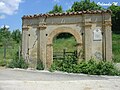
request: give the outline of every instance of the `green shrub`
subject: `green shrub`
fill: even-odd
[[[6,66],[6,62],[4,60],[0,60],[0,66]]]
[[[54,60],[53,64],[51,66],[50,71],[55,71],[55,70],[69,72],[69,73],[74,71],[73,70],[73,69],[76,64],[77,66],[77,58],[73,56],[67,56],[67,58],[66,56],[64,60]]]
[[[85,61],[83,61],[78,64],[76,61],[76,59],[68,57],[69,58],[64,59],[66,60],[61,60],[57,61],[59,60],[54,61],[50,69],[50,71],[56,71],[54,70],[62,71],[70,73],[81,73],[95,75],[120,75],[120,71],[117,70],[112,62],[102,61],[96,62],[98,61],[93,60]]]
[[[19,58],[17,54],[16,54],[12,61],[9,62],[8,67],[11,68],[21,68],[25,69],[28,68],[28,65],[22,57],[21,56],[19,60]]]
[[[79,64],[78,65],[81,72],[79,73],[92,74],[96,74],[97,65],[96,61],[92,60],[88,60],[90,61],[85,61],[87,62],[83,61]]]
[[[37,63],[37,65],[36,69],[40,70],[44,70],[44,68],[43,64],[41,60],[40,59]]]

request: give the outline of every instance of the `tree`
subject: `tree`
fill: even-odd
[[[120,6],[111,5],[108,9],[110,9],[112,12],[112,31],[115,33],[120,33]]]
[[[103,8],[95,3],[94,1],[92,2],[89,1],[91,0],[83,0],[79,2],[78,1],[74,2],[74,3],[71,8],[72,9],[67,10],[67,12],[72,12],[75,11],[73,12],[79,11],[86,10],[84,11],[89,10],[102,10]]]
[[[58,6],[57,4],[52,8],[54,9],[48,12],[50,13],[62,13],[63,11],[62,6]]]
[[[0,31],[0,41],[3,45],[5,42],[8,42],[11,36],[11,34],[9,30],[10,29],[5,28],[1,28]]]
[[[20,43],[22,34],[21,35],[21,31],[18,29],[12,32],[12,36],[13,40],[14,40],[18,43]]]
[[[8,28],[5,28],[5,25],[4,27],[0,29],[0,42],[1,46],[4,46],[4,59],[6,59],[6,51],[7,47],[11,45],[12,41],[11,36],[11,34]]]

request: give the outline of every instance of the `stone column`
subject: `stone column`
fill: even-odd
[[[45,31],[43,31],[47,28],[46,27],[45,25],[40,25],[37,27],[38,31],[38,36],[37,49],[37,63],[42,62],[44,66],[45,69],[46,67],[46,50],[45,46],[46,48],[45,43]]]
[[[102,24],[103,38],[103,48],[102,46],[103,50],[103,59],[106,60],[111,61],[112,59],[112,38],[111,25],[112,25],[111,22],[111,16],[112,15],[103,13],[102,16]]]
[[[28,62],[28,56],[29,52],[28,49],[29,45],[28,47],[29,42],[28,37],[28,33],[29,27],[27,26],[23,26],[22,29],[22,55],[24,59]]]
[[[90,60],[92,56],[92,32],[91,28],[92,24],[90,23],[85,22],[84,25],[84,59],[86,60]]]
[[[103,34],[104,32],[103,36],[104,34],[104,59],[110,61],[112,60],[112,39],[111,26],[111,21],[104,21],[106,22],[102,25],[104,25],[104,29]]]
[[[47,55],[46,59],[47,59],[46,65],[46,69],[49,69],[51,66],[53,62],[53,45],[52,44],[48,44],[46,50],[47,48],[46,57]]]
[[[77,51],[78,63],[82,61],[83,59],[83,53],[82,46],[83,48],[82,43],[77,43],[77,47],[76,45],[77,49]]]

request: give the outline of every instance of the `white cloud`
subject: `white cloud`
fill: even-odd
[[[3,27],[8,28],[11,26],[6,25],[2,25],[1,28],[5,28]]]
[[[19,4],[23,1],[21,0],[0,0],[0,14],[3,14],[12,15],[16,13],[19,7]]]
[[[0,15],[0,19],[4,19],[5,17],[5,15]]]
[[[61,1],[59,0],[52,0],[55,2],[59,3]]]

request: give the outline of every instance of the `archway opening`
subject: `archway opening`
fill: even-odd
[[[73,53],[75,49],[76,50],[76,54],[74,56],[76,55],[77,57],[76,61],[75,59],[72,59],[73,62],[78,61],[78,63],[81,57],[81,55],[80,51],[82,47],[82,37],[80,33],[73,29],[68,27],[60,27],[56,29],[51,32],[48,36],[47,42],[46,53],[46,62],[47,68],[50,68],[53,63],[54,66],[55,57],[54,59],[56,53],[57,54],[55,51],[56,51],[60,50],[58,51],[63,51],[63,49],[69,52],[70,51],[72,51],[69,49],[73,49],[72,50]],[[63,39],[59,40],[58,36],[59,38],[59,34],[61,36],[60,34],[63,34],[65,36],[66,33],[71,35],[72,37],[70,38],[73,38],[75,42],[73,45],[68,42],[65,47],[63,44],[66,42],[63,41],[62,40]],[[61,41],[63,42],[62,43],[58,45],[62,45],[61,47],[63,47],[61,50],[60,47],[61,46],[56,45],[57,42],[59,43],[59,41]],[[58,58],[57,59],[61,61],[66,61],[71,59],[64,60],[62,57],[62,60]],[[70,48],[68,44],[72,45],[72,47]],[[66,56],[66,52],[65,55],[63,53],[61,54],[65,56]],[[57,46],[59,49],[55,48],[55,46]],[[65,39],[66,38],[63,38],[64,41]],[[58,57],[60,57],[59,54],[58,55]]]
[[[55,37],[54,35],[53,42],[53,61],[56,60],[63,60],[67,57],[73,58],[74,57],[78,58],[77,57],[77,46],[76,48],[77,42],[75,38],[72,34],[68,33],[61,33],[57,34]]]

